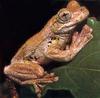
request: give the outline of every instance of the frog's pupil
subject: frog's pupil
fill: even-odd
[[[65,21],[69,19],[69,14],[68,13],[64,13],[62,16],[62,20],[66,20]]]
[[[64,23],[68,22],[71,17],[70,13],[67,11],[61,11],[63,12],[59,12],[58,15],[58,20],[60,23]]]

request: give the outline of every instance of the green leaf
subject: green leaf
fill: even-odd
[[[54,72],[58,77],[59,75],[59,81],[55,83],[47,85],[44,90],[44,94],[47,90],[65,90],[70,90],[72,94],[73,94],[75,98],[100,98],[100,22],[92,19],[93,18],[89,18],[88,21],[88,25],[90,25],[93,29],[93,38],[81,51],[70,63],[65,63],[61,65],[61,67],[53,69],[52,72]]]

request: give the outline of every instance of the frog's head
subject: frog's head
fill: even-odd
[[[53,23],[51,27],[53,32],[56,33],[66,33],[74,29],[77,25],[77,24],[81,22],[87,18],[89,14],[89,12],[86,7],[80,6],[79,3],[73,0],[71,1],[70,1],[66,8],[61,9],[55,16],[52,23]]]

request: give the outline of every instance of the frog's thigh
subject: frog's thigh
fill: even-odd
[[[72,42],[70,46],[65,49],[67,50],[63,50],[52,48],[49,47],[46,52],[45,54],[47,57],[57,61],[68,61],[72,60],[83,47],[93,38],[92,33],[91,35],[92,30],[89,26],[85,25],[82,30],[81,33],[77,33],[79,32],[74,33],[73,37],[72,38]]]
[[[36,63],[28,62],[30,63],[15,63],[6,67],[5,66],[4,72],[8,77],[17,82],[20,84],[24,84],[22,85],[28,84],[43,83],[51,83],[55,81],[57,81],[57,76],[56,76],[52,73],[49,74],[46,72],[44,70],[41,66]]]
[[[15,82],[17,79],[23,81],[32,79],[42,77],[44,75],[44,71],[42,67],[39,65],[35,63],[28,63],[30,64],[22,63],[15,63],[10,65],[6,67],[5,66],[4,72],[7,76],[13,79],[16,78]]]

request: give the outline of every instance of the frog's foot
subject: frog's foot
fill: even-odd
[[[77,51],[78,50],[79,50],[85,46],[93,37],[92,33],[91,35],[92,31],[92,27],[91,29],[88,25],[85,25],[80,33],[76,32],[76,34],[75,32],[72,39],[72,43],[70,47],[74,49],[73,50]]]
[[[47,74],[49,73],[45,72],[45,75],[42,77],[37,79],[29,80],[21,82],[22,85],[31,84],[35,85],[34,86],[35,92],[36,93],[38,98],[41,98],[41,94],[43,90],[43,88],[47,85],[45,84],[52,83],[58,81],[58,77],[54,75],[54,73]]]

